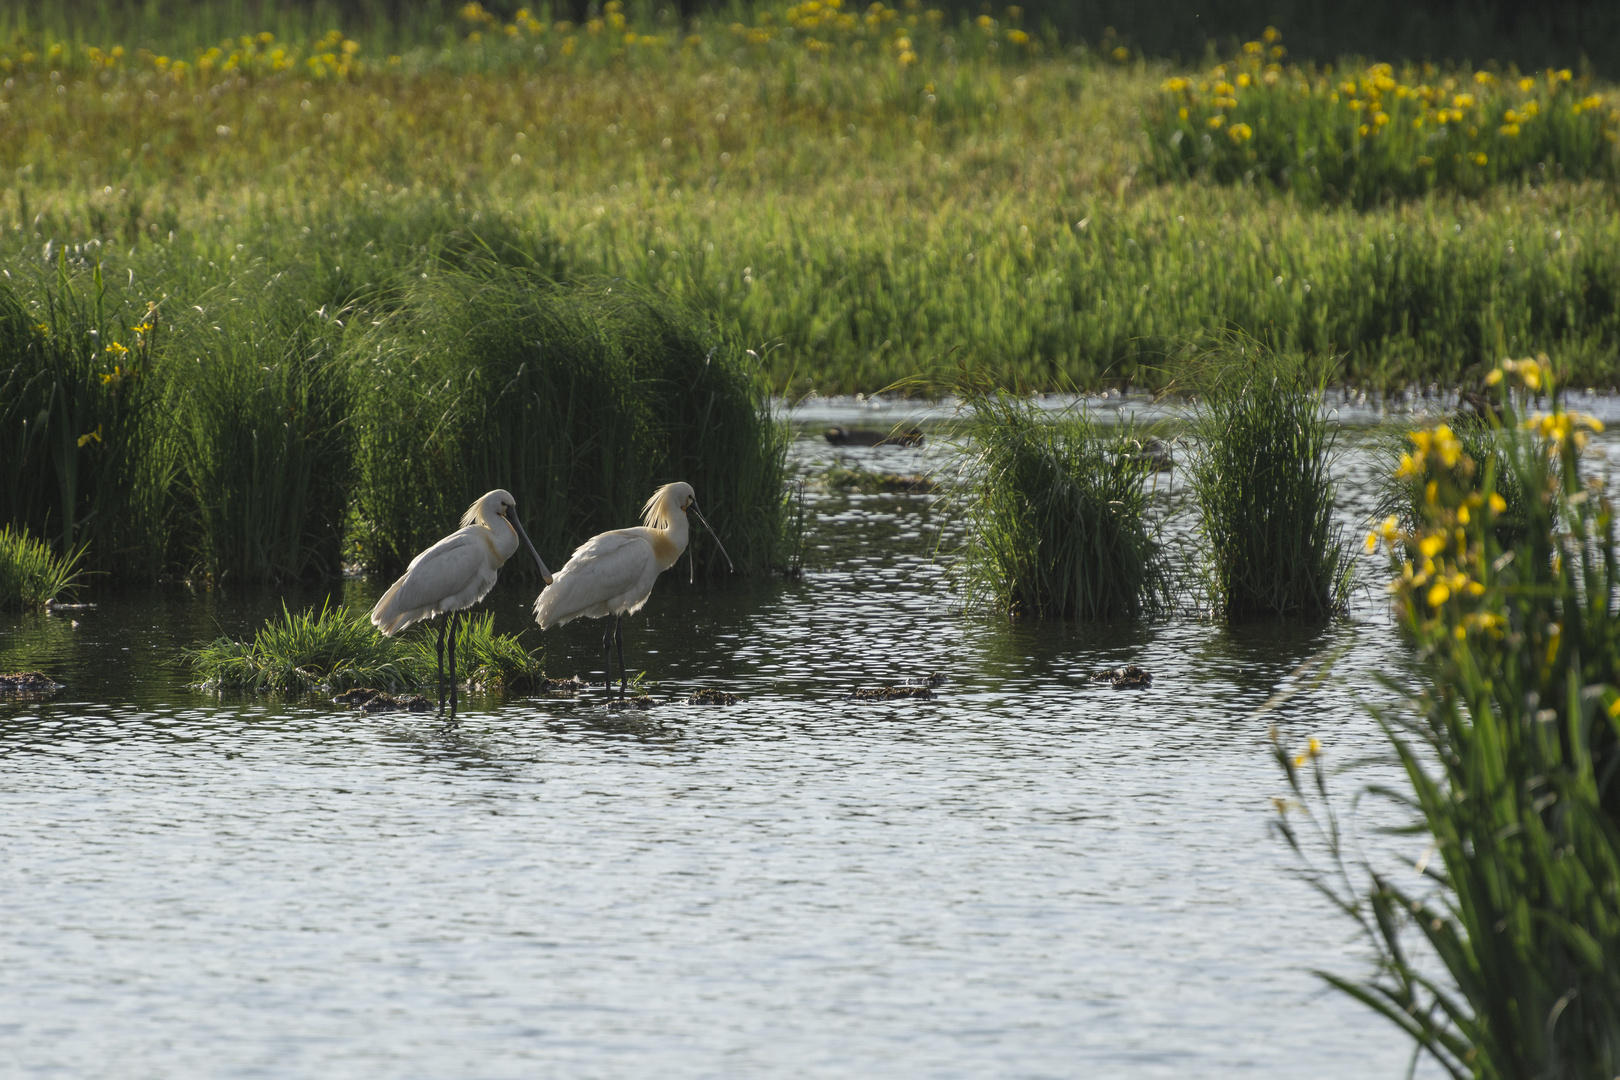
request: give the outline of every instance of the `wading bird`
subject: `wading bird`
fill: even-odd
[[[416,556],[401,577],[387,591],[372,610],[370,620],[384,635],[393,636],[414,624],[448,612],[438,637],[438,692],[441,711],[445,703],[444,651],[447,630],[450,641],[449,701],[451,717],[456,713],[457,695],[454,621],[456,613],[478,602],[492,589],[501,567],[517,550],[520,538],[533,557],[546,585],[554,580],[517,519],[514,497],[506,490],[494,490],[477,499],[463,515],[460,528]]]
[[[602,533],[580,545],[535,601],[535,617],[542,630],[582,617],[609,618],[603,640],[605,659],[604,688],[611,699],[612,648],[617,641],[621,680],[621,698],[628,687],[622,640],[622,616],[639,610],[647,601],[658,575],[673,565],[688,545],[689,527],[686,511],[690,510],[713,533],[697,507],[692,486],[681,481],[660,487],[643,507],[644,526]],[[734,572],[730,557],[715,536],[717,544]]]

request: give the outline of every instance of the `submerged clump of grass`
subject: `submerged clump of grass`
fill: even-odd
[[[1492,460],[1476,460],[1447,425],[1411,432],[1403,471],[1431,477],[1412,525],[1391,523],[1368,539],[1387,550],[1397,617],[1413,639],[1418,688],[1407,694],[1407,708],[1377,715],[1406,777],[1402,789],[1368,788],[1396,799],[1431,842],[1424,881],[1384,874],[1347,851],[1316,739],[1297,755],[1276,747],[1293,799],[1310,813],[1281,816],[1278,827],[1294,849],[1313,858],[1308,872],[1317,887],[1359,926],[1376,955],[1377,969],[1364,979],[1325,975],[1328,982],[1387,1017],[1453,1077],[1611,1077],[1620,1069],[1620,688],[1620,550],[1612,502],[1581,453],[1598,420],[1565,410],[1544,362],[1504,362],[1531,392],[1551,389],[1546,412],[1530,415],[1505,407]],[[1511,510],[1495,483],[1508,473],[1526,497],[1514,528],[1500,527]]]
[[[1321,383],[1312,381],[1304,367],[1247,345],[1234,364],[1211,356],[1206,376],[1209,387],[1196,421],[1198,444],[1190,474],[1201,516],[1207,601],[1213,613],[1232,620],[1266,616],[1324,618],[1346,610],[1350,583],[1350,556],[1333,521],[1334,486],[1329,476],[1333,435],[1321,411]]]
[[[886,493],[895,494],[926,494],[934,492],[937,488],[936,482],[926,475],[879,472],[862,468],[837,465],[816,477],[819,483],[829,489],[870,494]]]
[[[410,640],[383,637],[364,614],[325,602],[319,609],[293,613],[284,606],[281,615],[268,621],[249,642],[221,637],[203,647],[189,657],[202,686],[212,689],[238,689],[295,693],[334,692],[358,686],[373,686],[393,690],[417,688],[435,679],[431,649],[426,664]]]
[[[1083,411],[1056,418],[1041,417],[1027,400],[998,390],[968,386],[961,393],[975,413],[971,430],[976,459],[966,569],[970,597],[990,600],[998,610],[1019,616],[1109,619],[1156,614],[1170,605],[1171,589],[1163,547],[1146,514],[1155,469],[1140,453],[1129,423],[1107,430]]]
[[[370,622],[367,614],[325,602],[320,608],[294,614],[285,607],[247,642],[221,637],[190,655],[192,666],[204,688],[309,693],[331,693],[362,686],[396,691],[432,688],[438,679],[437,625],[429,623],[403,637],[385,637]],[[470,689],[520,691],[545,678],[541,658],[525,649],[517,637],[495,632],[492,614],[486,613],[457,623],[457,665]]]
[[[66,557],[56,555],[47,543],[30,535],[26,526],[16,529],[9,524],[0,526],[0,609],[10,607],[41,608],[53,599],[73,590],[79,577],[77,566],[80,553],[76,552]]]

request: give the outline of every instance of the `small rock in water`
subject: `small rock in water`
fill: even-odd
[[[576,676],[568,678],[557,679],[540,677],[536,678],[518,678],[507,684],[505,688],[508,692],[527,694],[575,694],[588,689],[588,685]]]
[[[864,688],[853,691],[850,700],[859,701],[884,701],[909,698],[916,699],[932,699],[934,695],[928,686],[903,686],[899,687]]]
[[[646,694],[637,697],[616,699],[610,702],[607,706],[610,712],[629,711],[646,711],[651,709],[659,703]]]
[[[396,696],[370,688],[355,688],[338,695],[332,699],[334,703],[351,707],[365,714],[392,711],[427,712],[436,709],[436,701],[420,695]]]
[[[919,447],[923,445],[924,439],[923,434],[917,430],[887,433],[871,429],[855,429],[840,427],[833,427],[826,432],[825,437],[830,444],[840,446],[868,446],[895,445],[909,447]]]
[[[63,684],[58,683],[39,672],[0,673],[0,694],[16,694],[21,695],[54,693],[65,688]]]
[[[1109,683],[1114,689],[1141,689],[1150,687],[1152,683],[1151,673],[1135,665],[1128,666],[1101,672],[1092,677],[1093,681]]]
[[[717,689],[705,688],[693,692],[686,700],[689,705],[703,705],[726,706],[737,704],[741,699],[737,696]]]

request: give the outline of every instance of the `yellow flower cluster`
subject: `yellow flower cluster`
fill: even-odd
[[[1410,434],[1410,451],[1402,456],[1397,476],[1410,484],[1416,500],[1411,525],[1392,515],[1367,532],[1364,549],[1371,554],[1384,547],[1397,573],[1389,589],[1399,600],[1413,628],[1428,640],[1447,639],[1465,641],[1475,633],[1501,639],[1505,626],[1506,592],[1491,585],[1512,559],[1495,547],[1498,519],[1508,511],[1508,500],[1482,482],[1485,477],[1448,424]],[[1543,464],[1537,471],[1525,498],[1556,506],[1564,498],[1566,469],[1547,466],[1556,457],[1571,467],[1591,434],[1604,429],[1596,418],[1563,409],[1555,392],[1550,411],[1536,413],[1516,426],[1531,438],[1530,450],[1539,450]],[[1555,390],[1552,367],[1544,355],[1529,359],[1502,361],[1491,381],[1499,385],[1512,374],[1532,393]],[[1557,649],[1557,626],[1549,627],[1548,650]],[[1589,491],[1570,497],[1566,508],[1572,508],[1591,495]],[[1514,416],[1510,401],[1506,403],[1506,417]]]
[[[278,75],[315,79],[349,78],[404,63],[398,55],[367,63],[361,43],[335,29],[304,45],[279,41],[269,32],[226,40],[182,58],[145,51],[57,42],[29,47],[20,38],[0,43],[0,76],[21,70],[141,70],[178,82],[220,82],[230,78]],[[758,49],[795,49],[817,57],[842,49],[857,52],[875,46],[904,69],[919,64],[935,50],[946,48],[946,11],[925,7],[922,0],[901,0],[896,7],[877,0],[857,10],[854,0],[805,0],[782,8],[756,7],[751,25],[736,21],[720,28],[739,44]],[[467,49],[478,62],[543,63],[548,58],[583,56],[617,60],[629,51],[687,53],[705,45],[704,34],[644,33],[631,23],[622,0],[605,0],[599,15],[578,26],[565,19],[548,21],[521,7],[507,21],[475,0],[455,8],[460,30],[451,47]],[[1009,56],[1038,53],[1041,44],[1018,25],[1024,13],[1012,5],[1001,20],[984,13],[971,22],[977,46],[991,53],[1006,46]]]
[[[1389,590],[1403,601],[1408,613],[1421,624],[1445,619],[1459,639],[1476,632],[1501,633],[1502,617],[1477,602],[1486,594],[1490,571],[1485,561],[1482,528],[1508,509],[1501,494],[1480,492],[1472,483],[1476,470],[1453,431],[1443,423],[1433,429],[1411,432],[1412,452],[1403,455],[1398,476],[1424,483],[1420,523],[1408,529],[1392,515],[1366,535],[1365,550],[1374,554],[1381,544],[1399,565],[1399,572]]]
[[[1278,130],[1293,135],[1302,113],[1322,124],[1341,126],[1352,142],[1377,140],[1396,128],[1425,137],[1414,141],[1414,149],[1444,149],[1457,163],[1483,168],[1491,161],[1487,137],[1510,143],[1555,110],[1597,116],[1605,138],[1620,143],[1620,104],[1593,92],[1576,98],[1576,80],[1568,69],[1546,71],[1542,75],[1506,78],[1485,69],[1468,74],[1442,74],[1429,65],[1400,71],[1382,62],[1350,75],[1280,64],[1284,52],[1275,29],[1268,29],[1262,41],[1247,42],[1237,58],[1214,67],[1202,77],[1173,76],[1160,84],[1181,122],[1211,130],[1226,130],[1234,144],[1243,144],[1267,118],[1276,117]],[[1431,153],[1420,156],[1418,164],[1433,168],[1437,158]],[[1250,136],[1237,137],[1239,121]]]
[[[196,79],[211,81],[242,76],[260,77],[298,70],[318,78],[333,77],[342,78],[361,74],[365,67],[358,57],[361,45],[335,29],[311,42],[307,50],[277,40],[274,34],[267,32],[225,39],[219,45],[196,49],[190,59],[176,58],[142,49],[129,53],[122,45],[104,49],[93,45],[73,46],[57,42],[39,54],[26,49],[14,55],[0,49],[0,72],[29,69],[42,61],[56,68],[72,68],[79,63],[94,71],[117,71],[126,68],[126,60],[133,59],[135,69],[149,71],[167,79],[184,82]]]
[[[1545,389],[1552,389],[1550,362],[1546,354],[1540,354],[1536,357],[1518,360],[1504,359],[1497,368],[1486,375],[1487,384],[1493,386],[1500,384],[1508,374],[1516,375],[1525,387],[1533,392],[1539,392]]]

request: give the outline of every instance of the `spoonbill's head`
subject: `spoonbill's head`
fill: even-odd
[[[734,566],[713,528],[709,524],[698,507],[693,487],[685,482],[674,482],[659,488],[648,501],[643,512],[643,521],[652,528],[668,528],[676,511],[694,514],[714,538],[716,544],[733,572]]]
[[[486,494],[474,503],[463,520],[464,525],[482,518],[487,525],[497,516],[503,518],[514,530],[534,559],[544,585],[551,584],[553,577],[524,530],[518,515],[514,497],[504,489],[497,489]]]
[[[689,484],[681,481],[664,485],[655,491],[644,506],[642,515],[644,523],[651,528],[669,529],[676,511],[684,512],[696,507],[694,488]]]

